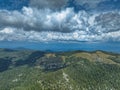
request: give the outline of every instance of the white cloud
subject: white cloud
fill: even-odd
[[[120,31],[105,33],[99,34],[101,35],[93,34],[88,34],[84,31],[77,31],[68,33],[54,32],[49,31],[47,32],[42,32],[30,31],[18,30],[16,28],[12,28],[8,27],[9,28],[6,28],[0,31],[0,40],[6,40],[10,41],[15,40],[24,41],[22,40],[27,41],[25,40],[30,41],[36,42],[35,41],[39,42],[43,41],[47,42],[48,41],[110,41],[108,40],[113,41],[120,41]]]
[[[85,41],[105,41],[109,40],[118,41],[120,40],[120,25],[119,27],[120,21],[120,13],[118,12],[110,12],[95,14],[97,13],[90,14],[84,11],[79,11],[78,13],[74,12],[73,8],[67,8],[63,10],[59,11],[54,11],[54,12],[49,9],[39,9],[27,7],[24,7],[21,12],[17,11],[14,11],[0,10],[0,18],[1,16],[0,25],[0,40],[20,40],[20,41],[24,40],[33,41],[47,41],[58,40],[56,41],[62,40],[66,40]],[[113,19],[114,17],[114,21]]]
[[[14,32],[15,31],[11,28],[4,28],[4,29],[0,31],[1,34],[10,34]]]

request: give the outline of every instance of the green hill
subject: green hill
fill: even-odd
[[[82,51],[64,52],[60,52],[54,53],[38,51],[26,50],[18,50],[0,49],[0,90],[120,90],[120,54],[111,53],[102,51],[98,51],[90,52]]]

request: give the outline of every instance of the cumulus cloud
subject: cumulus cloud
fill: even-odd
[[[96,17],[96,22],[97,22],[96,26],[101,26],[102,27],[101,31],[105,33],[112,32],[120,30],[120,25],[119,27],[120,23],[120,13],[117,11],[113,11],[115,12],[109,12],[102,14],[100,14],[100,15]]]
[[[120,13],[115,11],[104,12],[94,13],[89,13],[83,10],[79,11],[80,12],[75,12],[74,9],[69,7],[69,8],[62,9],[58,11],[51,10],[50,8],[46,8],[26,7],[22,7],[24,8],[20,11],[15,10],[13,11],[4,10],[0,10],[0,18],[1,16],[0,25],[0,40],[17,40],[37,41],[52,41],[54,40],[59,41],[65,40],[65,41],[69,40],[76,41],[110,41],[108,40],[116,41],[120,41]],[[46,2],[48,1],[46,0],[45,0]]]
[[[22,11],[22,12],[15,11],[9,12],[11,11],[5,11],[1,10],[0,12],[0,16],[1,18],[0,23],[1,27],[12,27],[20,29],[24,29],[26,31],[32,30],[37,31],[48,31],[65,32],[69,32],[74,31],[80,29],[84,29],[84,26],[87,22],[86,23],[87,19],[87,13],[84,11],[82,11],[76,14],[73,9],[74,8],[68,8],[59,12],[52,12],[52,11],[48,9],[44,10],[42,9],[30,8],[24,7]]]

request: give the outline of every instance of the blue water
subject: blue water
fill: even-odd
[[[25,49],[23,48],[37,50],[47,51],[45,50],[54,51],[68,51],[81,50],[90,51],[101,50],[105,51],[114,52],[120,53],[120,42],[38,42],[40,43],[34,42],[35,43],[31,42],[24,42],[8,41],[0,41],[0,48],[6,48],[15,49],[19,48],[20,50],[20,48]]]

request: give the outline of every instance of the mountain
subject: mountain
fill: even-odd
[[[55,52],[57,53],[51,52],[47,52],[31,50],[16,50],[4,49],[0,49],[0,89],[3,90],[119,90],[120,86],[120,54],[102,51],[95,51],[91,52],[83,51],[60,52]]]

